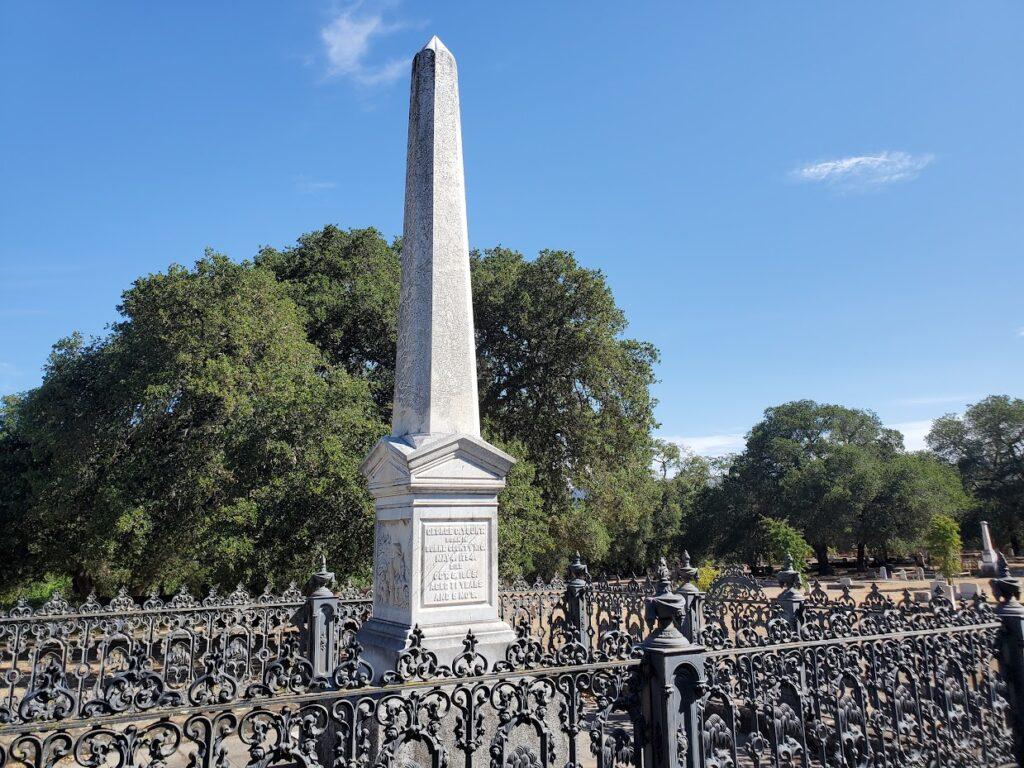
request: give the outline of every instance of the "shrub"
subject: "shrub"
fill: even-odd
[[[788,554],[793,556],[795,570],[801,573],[805,572],[807,560],[813,555],[813,550],[799,530],[790,525],[787,521],[766,517],[760,517],[755,534],[757,553],[770,564],[779,564],[784,563]]]
[[[926,544],[932,565],[948,580],[960,573],[961,565],[962,541],[960,536],[959,525],[955,519],[947,515],[936,515],[931,522],[926,537]]]

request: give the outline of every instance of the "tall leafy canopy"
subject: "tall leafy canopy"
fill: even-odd
[[[346,230],[333,226],[300,236],[296,246],[282,250],[264,247],[254,260],[257,266],[270,270],[284,286],[288,295],[299,307],[308,338],[321,352],[328,361],[367,381],[384,421],[390,421],[390,406],[393,393],[400,275],[399,244],[389,245],[375,228]]]
[[[717,536],[704,535],[702,545],[720,552],[734,552],[755,560],[759,550],[756,534],[759,519],[784,520],[800,532],[813,548],[819,564],[827,570],[830,548],[871,547],[884,557],[896,542],[919,543],[931,517],[937,513],[959,516],[969,503],[948,471],[931,457],[905,453],[899,432],[885,428],[873,412],[802,400],[770,408],[748,434],[745,451],[735,458],[721,481],[707,490],[698,506],[696,528],[717,528]]]
[[[370,552],[372,507],[357,467],[375,439],[388,431],[393,390],[400,242],[388,243],[373,229],[347,230],[329,226],[303,236],[289,249],[262,248],[254,261],[238,264],[211,252],[191,270],[179,267],[140,279],[124,294],[120,319],[104,338],[87,341],[74,334],[55,345],[41,387],[6,401],[0,416],[0,519],[18,533],[3,540],[0,588],[48,573],[73,575],[77,591],[123,583],[138,591],[159,585],[277,581],[305,576],[321,550],[342,576],[365,572]],[[501,569],[505,576],[553,571],[577,545],[597,564],[602,558],[617,567],[641,565],[656,490],[650,470],[653,402],[648,394],[656,352],[650,345],[621,338],[626,322],[600,272],[583,269],[568,252],[543,252],[534,262],[504,248],[472,255],[484,435],[519,458],[500,500]]]
[[[554,518],[557,539],[578,541],[591,562],[607,560],[621,568],[646,562],[637,546],[642,521],[650,514],[658,494],[649,471],[654,452],[650,433],[655,423],[649,390],[658,353],[650,344],[622,338],[627,323],[601,273],[581,267],[568,251],[543,251],[531,262],[515,251],[497,248],[473,255],[474,311],[477,330],[481,409],[487,431],[505,440],[519,440],[533,465],[546,509]]]
[[[991,519],[998,536],[1010,539],[1015,550],[1019,552],[1024,538],[1024,400],[1003,395],[989,397],[968,407],[963,417],[948,415],[935,421],[927,439],[929,447],[946,461],[958,468],[965,486],[982,504],[982,513]]]
[[[649,394],[657,352],[650,344],[622,338],[627,322],[601,272],[583,268],[568,251],[543,251],[532,261],[509,249],[499,248],[471,254],[481,414],[485,436],[496,442],[514,444],[517,458],[530,464],[531,485],[540,493],[542,508],[549,519],[548,535],[535,538],[536,550],[524,561],[550,573],[569,553],[566,542],[577,541],[591,561],[614,560],[619,567],[642,564],[642,554],[634,544],[645,517],[649,517],[657,491],[649,472],[652,455],[653,401]],[[367,380],[379,405],[381,418],[388,421],[393,387],[400,242],[388,245],[375,230],[343,230],[330,226],[301,238],[296,246],[282,250],[263,248],[255,263],[273,271],[302,311],[308,335],[329,361]]]
[[[307,573],[321,547],[337,558],[360,563],[369,544],[370,503],[357,469],[362,453],[383,430],[364,382],[329,364],[307,337],[295,306],[269,272],[210,253],[191,270],[179,267],[135,281],[118,308],[123,316],[106,338],[87,342],[75,335],[56,344],[40,387],[24,396],[8,414],[19,437],[31,446],[33,493],[21,523],[32,530],[31,552],[36,570],[73,574],[78,591],[119,582],[139,590],[158,584],[260,582],[269,576],[281,579]]]

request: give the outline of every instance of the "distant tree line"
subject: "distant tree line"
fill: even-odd
[[[4,398],[0,419],[0,591],[10,596],[50,583],[66,583],[80,594],[126,584],[132,591],[287,581],[306,577],[322,551],[341,577],[368,578],[374,512],[357,466],[374,441],[390,430],[401,242],[388,242],[374,229],[344,231],[330,225],[281,250],[267,247],[242,264],[210,251],[191,270],[178,266],[139,279],[123,294],[119,319],[101,339],[72,335],[55,343],[40,387]],[[471,255],[483,435],[519,458],[500,498],[500,566],[504,577],[554,573],[577,548],[597,570],[643,570],[658,556],[677,558],[685,546],[698,558],[778,561],[786,552],[827,565],[831,552],[852,549],[884,559],[920,549],[934,520],[993,521],[995,535],[1018,546],[1024,505],[1024,400],[990,397],[958,417],[939,419],[928,439],[931,453],[907,453],[899,433],[885,429],[873,413],[802,401],[768,409],[740,455],[712,461],[653,438],[656,348],[625,336],[627,321],[600,272],[583,268],[568,251],[542,251],[534,260],[500,247]]]
[[[980,520],[989,520],[997,541],[1019,551],[1024,517],[1024,400],[995,395],[970,406],[962,417],[949,415],[936,420],[927,439],[928,451],[906,452],[900,432],[885,428],[872,412],[801,400],[770,408],[748,434],[744,452],[717,460],[681,454],[676,446],[658,442],[656,466],[671,467],[677,474],[663,473],[662,518],[679,521],[676,547],[686,546],[699,555],[751,562],[780,562],[780,540],[792,551],[805,541],[821,571],[829,571],[832,553],[856,551],[859,568],[865,568],[870,554],[880,563],[897,558],[920,558],[951,526],[962,527],[967,538],[977,540]]]

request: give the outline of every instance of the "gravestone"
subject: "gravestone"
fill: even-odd
[[[378,441],[361,466],[376,504],[372,616],[357,636],[377,674],[390,670],[417,625],[423,634],[423,646],[447,665],[463,648],[463,641],[471,630],[479,641],[478,650],[490,660],[501,658],[514,633],[498,616],[497,543],[497,496],[514,459],[481,439],[480,430],[457,69],[455,59],[436,36],[413,60],[410,102],[405,204],[392,435]]]
[[[959,585],[958,591],[960,599],[972,599],[981,592],[977,584],[969,582],[966,582]]]
[[[955,603],[955,594],[953,585],[948,583],[945,579],[938,577],[930,585],[930,590],[932,597],[939,596],[944,597],[950,601]]]
[[[993,547],[989,527],[987,521],[981,521],[982,552],[980,566],[980,575],[994,577],[998,575],[998,568],[997,566],[998,556]]]

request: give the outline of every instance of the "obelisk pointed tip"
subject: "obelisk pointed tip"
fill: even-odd
[[[442,52],[446,52],[450,54],[450,52],[438,36],[434,35],[424,47],[424,50],[432,50],[436,53]]]

